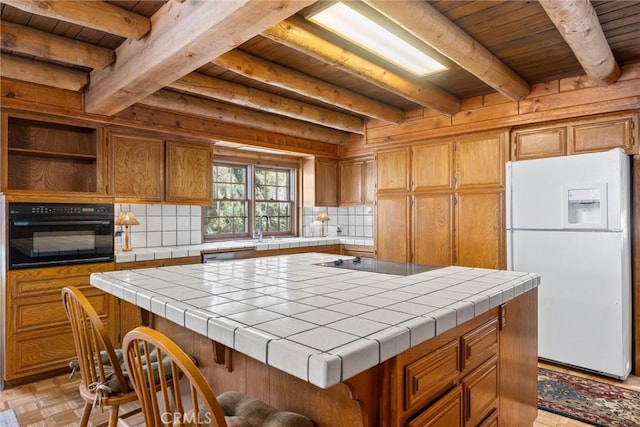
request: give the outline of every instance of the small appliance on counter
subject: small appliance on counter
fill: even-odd
[[[15,269],[98,262],[109,262],[114,260],[114,208],[112,204],[26,203],[10,202],[8,206],[8,269]]]
[[[507,248],[508,266],[511,270],[534,272],[542,275],[539,290],[539,328],[538,353],[540,358],[622,379],[629,375],[631,368],[631,297],[630,212],[630,161],[621,149],[610,151],[507,163]]]

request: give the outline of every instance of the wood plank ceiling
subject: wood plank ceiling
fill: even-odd
[[[199,116],[261,130],[337,144],[345,143],[351,134],[362,134],[367,118],[399,124],[410,110],[425,108],[450,116],[457,114],[461,100],[498,91],[512,101],[525,98],[532,84],[586,72],[595,85],[609,85],[618,79],[621,65],[640,62],[640,1],[541,0],[537,1],[399,1],[367,0],[352,3],[449,67],[446,71],[418,78],[310,23],[304,16],[328,3],[310,0],[144,1],[60,1],[0,0],[2,62],[0,72],[2,77],[84,92],[87,113],[116,115],[135,104]]]

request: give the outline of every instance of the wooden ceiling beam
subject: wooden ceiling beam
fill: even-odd
[[[126,38],[140,39],[148,33],[151,27],[150,19],[135,13],[103,1],[70,1],[58,0],[54,1],[38,0],[2,0],[3,3],[30,13],[69,22]]]
[[[189,73],[220,55],[232,49],[315,1],[313,0],[286,0],[276,1],[254,0],[228,0],[220,1],[168,2],[154,14],[152,29],[144,39],[138,41],[130,40],[121,45],[116,51],[116,63],[103,70],[94,70],[91,74],[91,81],[86,94],[85,103],[87,112],[108,115],[113,115]]]
[[[449,116],[455,115],[460,109],[460,100],[453,95],[428,83],[411,81],[390,70],[357,55],[315,34],[311,25],[302,18],[295,16],[279,23],[263,32],[263,36],[343,70],[418,104]]]
[[[114,51],[79,41],[37,30],[29,27],[4,21],[0,27],[0,46],[4,49],[51,60],[85,67],[103,69],[115,60],[115,55]]]
[[[138,104],[164,110],[170,110],[176,112],[202,117],[225,123],[229,123],[255,129],[334,144],[342,144],[347,143],[349,135],[348,133],[309,123],[270,114],[253,111],[243,108],[176,92],[169,90],[161,90],[138,102]]]
[[[597,14],[589,0],[562,1],[552,0],[539,0],[539,2],[573,52],[587,75],[596,85],[607,86],[617,81],[621,73],[604,33]]]
[[[13,55],[1,54],[1,59],[0,76],[4,78],[8,78],[64,89],[75,91],[81,90],[89,81],[89,73],[57,65],[20,57]]]
[[[248,78],[273,86],[281,88],[328,104],[391,124],[398,124],[404,121],[405,115],[402,110],[376,101],[344,88],[329,84],[321,80],[280,65],[265,60],[239,50],[235,49],[216,58],[212,62],[219,66]]]
[[[491,87],[513,101],[523,100],[531,89],[527,82],[474,39],[443,15],[427,2],[421,1],[411,1],[402,3],[402,7],[398,7],[397,3],[386,0],[363,0],[369,5],[442,54],[447,57]]]
[[[169,85],[170,88],[215,99],[233,104],[309,122],[352,133],[364,134],[364,123],[362,119],[357,117],[335,111],[248,87],[238,84],[197,73],[191,73]]]

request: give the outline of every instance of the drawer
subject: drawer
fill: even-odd
[[[460,350],[459,340],[455,339],[425,356],[411,363],[404,367],[404,409],[407,411],[418,406],[425,405],[456,384],[457,378],[460,372],[459,360]]]
[[[59,328],[51,331],[44,335],[36,336],[15,336],[7,341],[7,351],[5,363],[5,380],[12,380],[61,368],[67,367],[70,360],[78,358],[75,351],[73,336],[70,327],[66,329]]]
[[[465,427],[476,427],[494,411],[497,410],[498,398],[498,365],[497,356],[494,355],[488,360],[464,378],[463,381],[464,392],[463,394]]]
[[[69,328],[69,322],[61,296],[37,298],[26,298],[17,300],[12,304],[11,309],[9,322],[11,334],[20,334],[29,332],[38,333],[44,333],[51,328],[60,327]],[[94,288],[85,290],[83,292],[95,309],[103,322],[107,323],[111,308],[110,305],[110,296]]]
[[[477,427],[499,427],[498,410],[495,410]]]
[[[473,365],[483,359],[486,359],[489,355],[497,353],[499,332],[497,319],[493,318],[482,325],[465,334],[461,337],[462,355],[462,370]]]
[[[459,385],[445,395],[436,402],[405,423],[405,427],[453,427],[462,425],[462,387]]]

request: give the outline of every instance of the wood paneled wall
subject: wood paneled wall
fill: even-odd
[[[402,124],[392,125],[377,121],[367,121],[365,136],[353,136],[349,143],[339,147],[339,157],[344,158],[370,154],[376,149],[387,146],[396,146],[406,143],[501,128],[579,118],[581,117],[640,109],[640,63],[622,67],[622,74],[618,82],[606,87],[594,86],[585,75],[580,75],[533,85],[530,94],[522,101],[514,102],[497,93],[463,100],[461,111],[450,118],[423,108],[407,113],[408,118]]]

